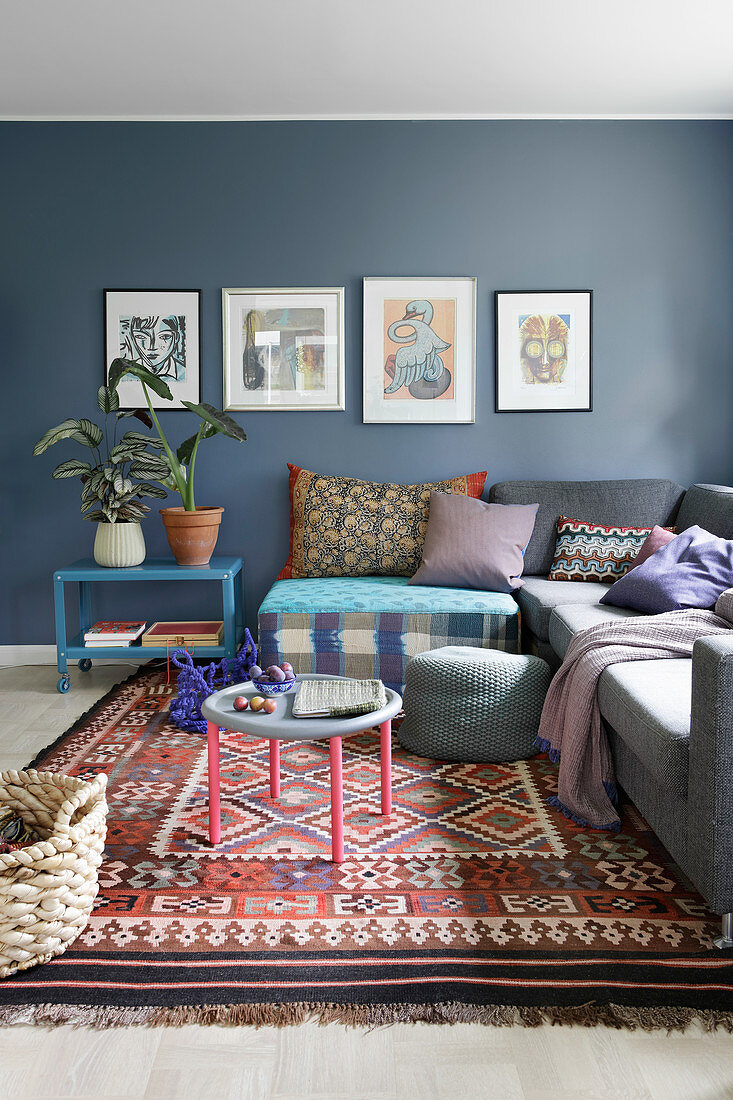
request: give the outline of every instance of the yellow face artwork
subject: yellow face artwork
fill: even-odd
[[[523,379],[528,384],[557,384],[561,382],[567,365],[567,351],[569,331],[566,322],[556,315],[533,315],[525,318],[520,327],[520,357]]]

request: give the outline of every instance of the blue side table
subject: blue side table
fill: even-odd
[[[220,581],[222,590],[224,633],[223,645],[196,648],[196,656],[214,659],[235,656],[244,632],[244,579],[242,558],[237,557],[216,556],[204,567],[178,566],[173,559],[149,559],[137,567],[111,568],[98,566],[92,559],[82,559],[65,568],[57,570],[53,573],[58,679],[57,690],[61,693],[69,692],[68,660],[78,660],[78,667],[85,672],[92,667],[91,652],[97,658],[123,658],[138,655],[148,659],[167,656],[166,647],[115,646],[87,648],[84,644],[84,634],[94,622],[91,585],[99,582],[128,581]],[[67,581],[78,583],[80,633],[67,641],[64,585]]]

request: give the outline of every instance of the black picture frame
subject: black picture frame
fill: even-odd
[[[501,413],[593,412],[593,291],[589,289],[570,290],[511,290],[494,292],[494,411]],[[529,403],[525,405],[518,403],[506,404],[508,393],[502,391],[502,373],[512,365],[503,363],[501,357],[507,353],[502,331],[503,299],[522,297],[527,299],[533,296],[554,297],[587,296],[587,350],[584,341],[582,402],[578,404],[552,402],[544,406]],[[562,394],[547,390],[546,397],[555,396],[562,398]],[[558,314],[563,310],[561,305],[552,309],[552,314]],[[531,303],[527,303],[527,313],[532,311]],[[537,390],[533,396],[539,396],[541,391]],[[526,386],[528,401],[530,388]],[[517,387],[515,382],[515,396]]]
[[[119,335],[112,332],[113,315],[119,315],[121,309],[113,296],[129,297],[130,311],[134,308],[139,316],[153,316],[163,308],[168,310],[183,311],[187,317],[194,316],[196,332],[187,338],[187,347],[195,349],[189,365],[192,376],[185,384],[177,385],[166,377],[174,396],[173,402],[150,394],[155,409],[183,409],[182,398],[198,404],[201,400],[202,332],[201,315],[202,309],[200,288],[149,288],[103,288],[103,299],[104,380],[107,384],[110,363],[120,355]],[[141,401],[125,400],[126,392],[134,382],[123,379],[118,389],[121,409],[135,408]],[[186,295],[190,300],[175,304],[175,297]],[[149,309],[145,303],[145,296],[150,296]]]

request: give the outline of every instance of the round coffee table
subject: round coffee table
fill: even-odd
[[[391,720],[402,709],[401,695],[386,687],[387,705],[376,712],[349,718],[295,718],[292,714],[293,702],[297,694],[299,683],[305,680],[326,680],[339,678],[317,674],[298,675],[296,687],[290,692],[276,697],[277,709],[273,714],[234,710],[233,701],[239,695],[250,698],[259,693],[251,682],[230,686],[210,695],[201,706],[202,713],[207,723],[209,806],[209,836],[212,844],[219,844],[221,837],[219,734],[221,728],[244,732],[269,741],[270,794],[273,799],[280,796],[280,741],[294,741],[329,740],[332,841],[332,860],[338,864],[344,860],[342,756],[342,738],[380,725],[381,793],[381,813],[391,813]]]

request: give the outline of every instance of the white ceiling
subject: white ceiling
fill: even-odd
[[[159,119],[542,117],[733,117],[733,0],[358,0],[71,0],[0,0],[0,117],[7,119]]]

